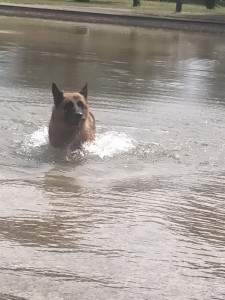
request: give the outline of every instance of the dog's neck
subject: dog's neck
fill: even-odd
[[[54,140],[51,140],[51,142],[54,146],[59,147],[64,147],[67,145],[73,144],[75,148],[79,148],[82,143],[87,140],[86,133],[86,127],[85,125],[86,121],[84,121],[81,125],[77,126],[70,125],[66,124],[58,126],[55,123],[54,132]],[[51,125],[48,130],[51,131]]]
[[[62,127],[59,127],[58,130],[59,140],[65,145],[67,145],[73,142],[74,143],[78,146],[80,146],[77,144],[80,144],[80,138],[82,130],[84,126],[83,126],[84,124],[77,126],[70,125],[66,125]]]

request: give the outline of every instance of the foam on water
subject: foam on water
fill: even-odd
[[[85,144],[84,147],[86,151],[101,158],[106,157],[111,157],[115,155],[123,152],[127,152],[134,148],[134,143],[133,139],[128,136],[124,133],[121,133],[113,131],[109,131],[102,134],[97,134],[94,142],[88,143]]]
[[[47,144],[48,142],[48,130],[47,126],[43,126],[45,127],[41,127],[33,133],[26,138],[25,142],[25,146],[27,146],[31,148],[34,148],[42,146]]]
[[[106,131],[108,132],[96,134],[95,142],[88,142],[83,145],[83,151],[79,151],[80,155],[83,155],[84,153],[100,157],[101,158],[107,157],[111,157],[117,154],[127,152],[131,150],[135,147],[133,139],[124,133],[113,131]],[[29,149],[36,149],[48,144],[48,130],[47,126],[43,126],[31,134],[25,139],[24,148]]]

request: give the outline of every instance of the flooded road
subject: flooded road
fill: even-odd
[[[225,139],[225,42],[222,36],[99,25],[90,25],[37,20],[29,20],[0,17],[0,134],[1,138],[0,149],[0,299],[24,300],[57,299],[112,299],[200,300],[225,299]],[[48,143],[47,129],[53,103],[51,92],[51,83],[56,82],[58,87],[66,91],[78,91],[87,80],[89,87],[89,102],[97,123],[97,134],[95,142],[84,145],[83,150],[74,152],[54,149]]]

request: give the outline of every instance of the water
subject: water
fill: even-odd
[[[1,113],[0,126],[0,247],[0,298],[18,300],[69,299],[184,299],[225,299],[225,256],[224,252],[225,234],[225,155],[225,69],[224,65],[225,47],[223,36],[197,34],[112,26],[78,24],[37,20],[28,20],[0,17],[0,109]],[[84,145],[80,151],[58,150],[49,146],[47,132],[52,106],[51,83],[56,82],[58,86],[66,91],[79,90],[87,80],[89,84],[89,99],[91,110],[97,121],[96,141]]]

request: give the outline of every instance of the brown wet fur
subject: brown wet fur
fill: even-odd
[[[64,93],[58,89],[58,88],[54,82],[52,85],[52,90],[54,101],[54,105],[49,125],[49,140],[52,146],[56,147],[63,148],[70,145],[72,149],[77,149],[81,147],[84,142],[94,140],[95,134],[95,120],[89,109],[89,105],[87,99],[87,83],[80,92],[70,93]]]

